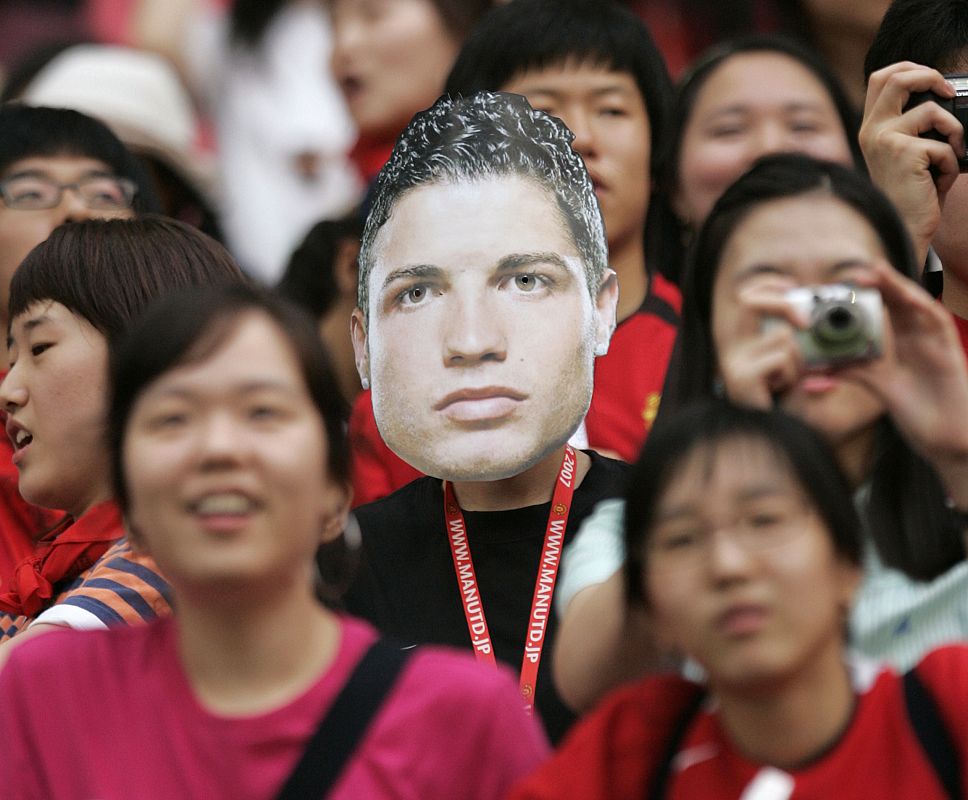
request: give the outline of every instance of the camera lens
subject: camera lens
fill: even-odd
[[[818,341],[842,345],[861,335],[863,331],[862,321],[857,308],[852,304],[837,302],[830,304],[823,308],[817,316],[813,325],[813,333]]]

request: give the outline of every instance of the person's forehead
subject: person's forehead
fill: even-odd
[[[751,486],[770,487],[777,492],[794,490],[799,485],[790,464],[770,442],[757,436],[738,434],[718,441],[699,443],[685,453],[673,466],[663,499],[666,502],[693,495],[700,504],[712,485],[738,495],[745,493]]]
[[[210,330],[201,334],[202,350],[211,349],[199,358],[188,357],[179,361],[157,376],[145,393],[162,394],[173,386],[202,391],[220,392],[240,387],[266,387],[285,388],[308,396],[301,365],[292,343],[279,324],[260,311],[252,310],[244,313],[229,323],[225,330]],[[215,337],[208,344],[204,344],[206,335]]]
[[[597,60],[568,57],[559,61],[542,65],[526,66],[514,73],[501,88],[501,91],[522,91],[511,87],[524,87],[529,90],[539,91],[544,83],[549,87],[563,90],[589,87],[600,90],[611,90],[634,93],[641,96],[636,77],[629,71],[616,68],[609,64]],[[583,87],[574,87],[571,83],[577,79],[581,81]]]
[[[825,106],[833,107],[833,100],[819,76],[805,64],[789,54],[772,50],[758,50],[735,53],[713,68],[699,89],[695,103],[713,107],[729,104],[732,95],[762,103],[781,105],[806,97]],[[768,81],[769,89],[765,94],[758,85]]]
[[[478,179],[432,182],[410,189],[397,199],[386,222],[376,237],[374,271],[390,269],[399,261],[431,262],[440,267],[454,267],[473,254],[475,261],[494,263],[508,253],[527,252],[554,252],[568,260],[580,260],[578,248],[565,215],[549,188],[530,178],[517,176],[501,176]]]
[[[92,174],[114,174],[114,170],[101,160],[89,156],[66,154],[55,155],[37,155],[25,157],[12,162],[3,169],[0,177],[6,178],[15,175],[26,173],[36,174],[62,181],[70,181]]]

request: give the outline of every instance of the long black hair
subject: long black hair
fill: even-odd
[[[698,234],[684,278],[681,330],[670,363],[657,427],[662,418],[696,399],[713,395],[718,366],[711,330],[713,288],[724,250],[736,229],[751,212],[769,201],[817,193],[838,199],[864,218],[876,233],[892,266],[914,281],[918,273],[907,231],[888,199],[862,175],[845,167],[796,154],[782,154],[763,158],[721,196]],[[865,517],[882,562],[919,580],[931,580],[966,557],[961,532],[952,528],[944,509],[945,493],[934,468],[912,450],[886,415],[879,423],[874,459],[868,471],[870,497]]]

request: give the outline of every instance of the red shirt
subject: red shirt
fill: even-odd
[[[372,406],[371,390],[358,393],[353,405],[349,422],[348,435],[350,447],[353,488],[353,507],[369,503],[386,496],[423,475],[392,452],[385,443],[377,428]]]
[[[800,769],[784,772],[749,760],[736,749],[723,732],[717,714],[704,706],[688,726],[672,764],[666,795],[671,800],[712,800],[743,797],[754,780],[763,780],[767,773],[793,784],[790,800],[833,798],[840,800],[898,799],[939,800],[946,797],[939,780],[909,722],[900,676],[886,669],[878,674],[867,690],[859,690],[857,707],[848,729],[827,752]],[[663,756],[672,731],[697,688],[677,676],[654,677],[617,691],[575,729],[554,758],[512,792],[508,800],[592,798],[599,800],[641,800]],[[958,755],[964,776],[968,761],[968,648],[951,646],[931,652],[917,667],[919,677],[935,700]]]
[[[21,497],[18,486],[19,472],[12,462],[13,447],[2,426],[6,424],[6,413],[0,410],[0,591],[12,575],[15,567],[34,551],[34,542],[45,532],[53,528],[64,517],[63,513],[31,505]],[[0,383],[6,375],[5,370],[0,372]]]
[[[620,323],[612,337],[607,355],[596,359],[593,397],[585,422],[590,447],[606,454],[614,454],[626,461],[635,461],[657,413],[668,363],[675,341],[681,300],[678,288],[656,273],[651,279],[649,294],[640,309]]]

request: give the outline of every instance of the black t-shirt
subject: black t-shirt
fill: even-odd
[[[472,649],[445,526],[441,480],[427,477],[417,480],[385,498],[355,509],[363,541],[361,563],[356,579],[345,599],[347,610],[374,623],[382,632],[406,645],[421,643],[442,644]],[[550,510],[550,503],[497,512],[463,511],[482,603],[497,658],[519,672],[543,542]],[[589,451],[593,464],[575,491],[564,540],[569,542],[598,501],[623,494],[629,466]],[[555,692],[551,674],[551,652],[557,628],[555,613],[550,613],[536,690],[536,706],[551,740],[558,741],[575,717]]]

